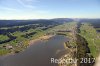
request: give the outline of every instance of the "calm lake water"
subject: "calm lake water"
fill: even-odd
[[[67,54],[67,50],[64,48],[64,44],[62,44],[68,40],[65,36],[59,35],[57,35],[53,37],[48,40],[42,41],[42,40],[35,43],[29,47],[24,51],[20,53],[13,55],[12,55],[5,57],[1,57],[0,60],[0,66],[59,66],[56,64],[51,63],[51,58],[58,58],[65,54],[66,52]]]

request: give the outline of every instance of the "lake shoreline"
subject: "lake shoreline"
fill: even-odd
[[[41,41],[46,40],[47,40],[54,36],[55,35],[45,35],[40,37],[36,39],[34,39],[29,41],[29,46],[30,46],[36,43],[37,42],[43,40]]]
[[[54,36],[55,35],[45,35],[43,36],[42,36],[38,38],[31,40],[30,40],[28,44],[29,44],[26,49],[32,45],[33,45],[37,42],[40,41],[47,40]],[[6,55],[0,56],[0,58],[5,58],[9,56],[19,54],[17,53],[9,53]],[[25,49],[24,50],[19,52],[20,53],[24,51]]]

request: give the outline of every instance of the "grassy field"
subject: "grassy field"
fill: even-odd
[[[10,38],[8,36],[4,35],[0,35],[0,41],[8,40]]]
[[[99,46],[100,42],[100,33],[98,33],[94,27],[89,23],[82,23],[82,24],[80,28],[81,33],[80,33],[87,41],[89,45],[88,45],[90,49],[91,53],[94,57],[97,57],[98,55],[99,50],[100,52],[99,48],[100,50],[100,44]]]
[[[72,31],[76,28],[77,24],[77,22],[67,22],[69,23],[65,23],[54,27],[47,30],[48,33],[60,33],[58,32],[66,33],[69,37],[69,35],[67,34],[72,33]],[[70,35],[71,35],[72,34],[70,34]]]

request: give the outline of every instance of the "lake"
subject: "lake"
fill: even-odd
[[[6,56],[2,57],[0,57],[0,66],[58,66],[58,64],[51,63],[51,58],[59,58],[63,55],[67,53],[67,51],[64,46],[64,41],[65,43],[68,39],[68,38],[62,35],[57,35],[55,36],[54,36],[47,40],[43,40],[45,41],[41,40],[36,42],[26,49],[24,50],[26,51],[23,51],[17,54],[13,55]]]

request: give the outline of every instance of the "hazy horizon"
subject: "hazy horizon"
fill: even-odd
[[[56,19],[64,19],[62,18],[34,18],[32,19],[0,19],[1,20],[43,20],[41,19],[45,20]],[[66,19],[100,19],[100,18],[63,18]]]

